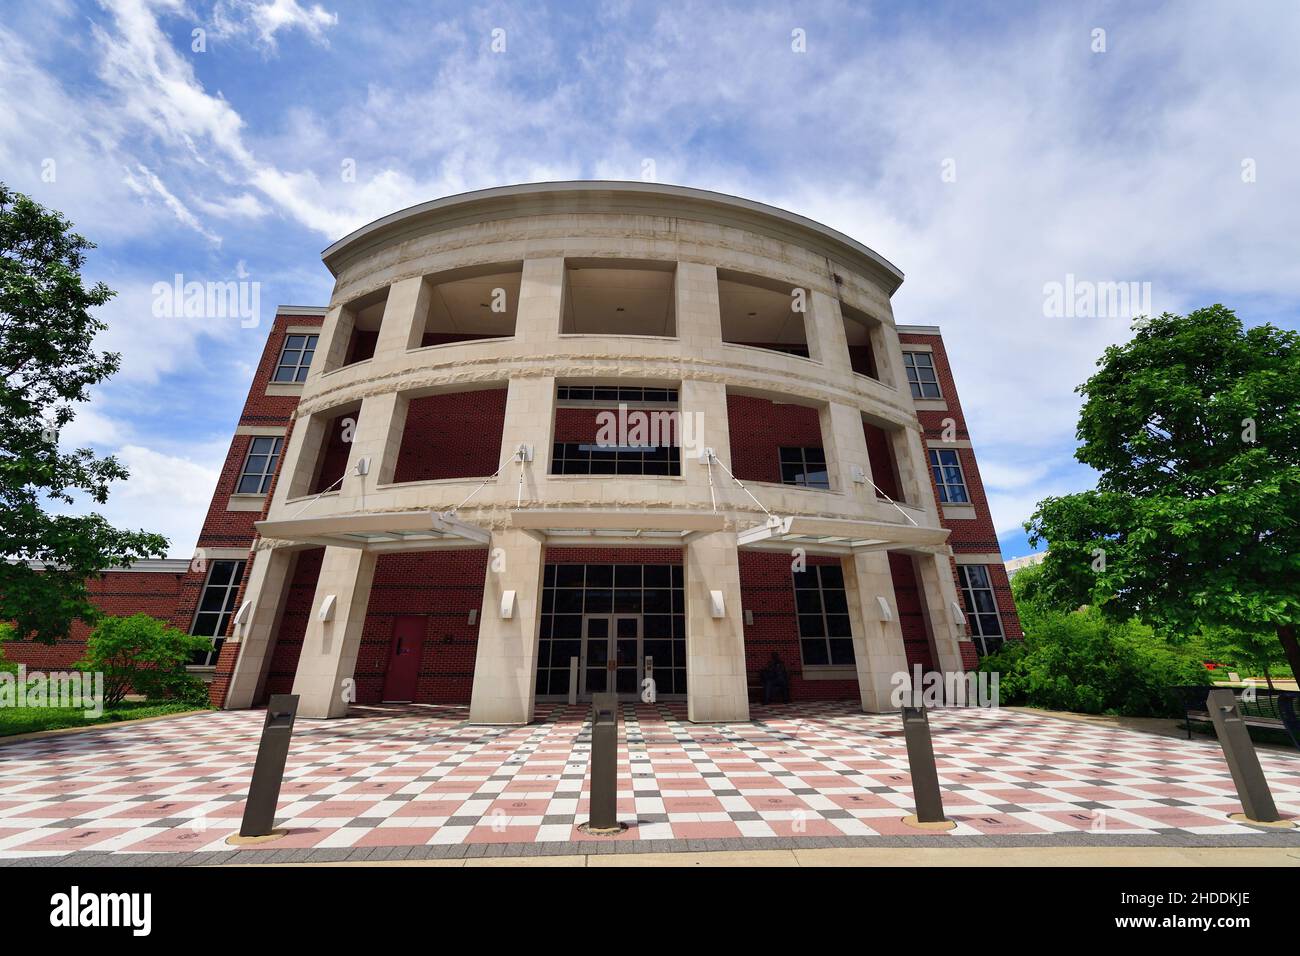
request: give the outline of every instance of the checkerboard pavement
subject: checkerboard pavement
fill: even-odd
[[[589,708],[541,705],[534,723],[519,728],[470,725],[464,707],[357,708],[346,720],[297,722],[279,805],[278,822],[289,834],[269,844],[232,851],[224,839],[238,829],[264,715],[259,711],[218,712],[0,745],[0,862],[116,861],[143,854],[153,863],[256,858],[290,860],[439,856],[436,848],[491,846],[556,853],[590,841],[633,843],[638,850],[705,848],[709,846],[880,845],[988,837],[964,843],[1063,843],[1080,834],[1090,842],[1157,843],[1169,836],[1211,845],[1300,844],[1300,831],[1267,833],[1227,819],[1240,808],[1222,753],[1213,740],[1182,740],[1007,710],[950,709],[931,712],[931,724],[946,812],[958,827],[945,833],[917,831],[901,822],[913,810],[905,747],[898,715],[863,715],[848,701],[756,707],[751,722],[713,725],[687,722],[684,703],[624,704],[620,735],[618,811],[628,830],[619,837],[589,837],[576,827],[588,817]],[[1300,755],[1261,750],[1261,761],[1282,814],[1300,818]]]

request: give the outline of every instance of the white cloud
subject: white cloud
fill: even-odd
[[[129,444],[117,450],[116,455],[130,473],[130,479],[115,489],[100,512],[117,527],[146,530],[164,534],[170,541],[169,556],[186,557],[191,555],[219,474],[226,447],[207,447],[205,456],[200,461],[188,455],[166,454],[145,446]]]
[[[294,0],[271,0],[267,2],[252,0],[218,0],[213,11],[213,21],[217,26],[216,35],[224,37],[243,35],[250,32],[256,35],[256,41],[272,50],[276,48],[276,34],[281,31],[301,30],[319,45],[328,46],[325,30],[338,24],[338,14],[327,11],[317,3],[306,7]]]

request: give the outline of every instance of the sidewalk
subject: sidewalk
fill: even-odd
[[[912,848],[878,848],[812,849],[655,853],[581,854],[547,857],[536,856],[349,863],[297,864],[313,866],[564,867],[821,867],[825,866],[986,867],[1124,867],[1128,866],[1195,867],[1300,867],[1300,848],[1154,848],[1150,847]]]

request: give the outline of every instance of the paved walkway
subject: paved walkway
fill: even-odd
[[[820,702],[759,708],[746,724],[695,725],[685,721],[684,704],[626,705],[622,727],[619,812],[630,828],[620,837],[589,838],[575,827],[589,815],[585,794],[590,742],[587,708],[542,707],[536,723],[518,728],[471,726],[461,707],[361,708],[347,720],[298,722],[281,799],[280,822],[290,834],[270,844],[234,850],[223,842],[238,826],[263,716],[261,712],[216,712],[92,732],[0,744],[0,862],[140,863],[370,861],[714,850],[993,846],[1300,846],[1300,831],[1264,832],[1226,819],[1240,809],[1222,755],[1213,741],[1168,738],[1008,710],[944,710],[930,715],[946,810],[959,826],[947,833],[919,832],[901,822],[913,805],[899,717],[858,713],[850,703]],[[1260,755],[1281,812],[1300,818],[1300,755]]]

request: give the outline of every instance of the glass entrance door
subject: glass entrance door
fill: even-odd
[[[617,692],[621,698],[634,699],[639,695],[643,651],[641,619],[640,615],[588,615],[584,617],[584,634],[580,667],[582,676],[580,691],[584,696],[607,691]]]

